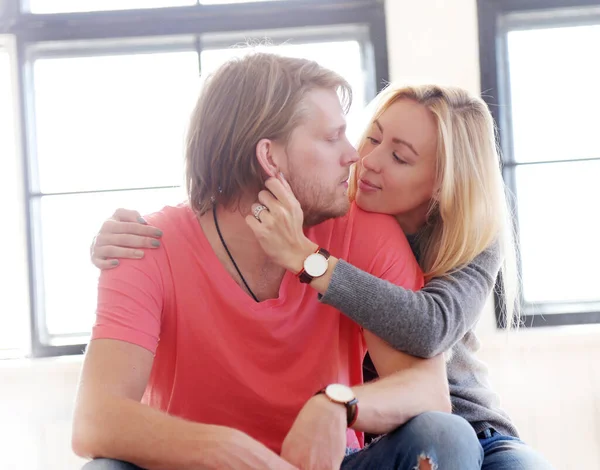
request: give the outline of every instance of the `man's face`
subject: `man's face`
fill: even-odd
[[[349,210],[349,201],[347,196],[348,180],[351,165],[358,160],[358,154],[345,135],[346,125],[344,113],[337,94],[334,90],[317,89],[309,92],[304,98],[305,119],[292,133],[285,149],[286,158],[282,158],[280,168],[292,188],[304,211],[304,224],[311,227],[328,219],[344,215]]]

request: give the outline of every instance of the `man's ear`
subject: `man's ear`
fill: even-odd
[[[275,149],[276,145],[274,142],[268,139],[262,139],[257,143],[256,150],[256,156],[259,163],[267,175],[271,177],[276,177],[279,172],[279,164],[278,159],[279,155],[276,155]]]

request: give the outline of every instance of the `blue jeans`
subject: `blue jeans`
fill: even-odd
[[[480,470],[483,459],[483,450],[473,429],[466,420],[455,415],[436,412],[428,412],[414,418],[396,430],[378,439],[365,448],[345,457],[340,470],[412,470],[418,467],[420,460],[429,460],[432,469],[449,470]],[[140,470],[137,466],[112,460],[100,459],[87,463],[83,470]]]
[[[426,412],[412,419],[396,430],[377,439],[365,448],[346,457],[342,463],[341,470],[408,470],[419,469],[419,463],[423,461],[430,464],[427,468],[445,470],[480,470],[483,460],[483,450],[471,425],[464,419],[456,415],[437,412]]]
[[[484,458],[481,470],[551,470],[554,468],[540,455],[517,438],[500,434],[495,434],[490,437],[485,439],[479,439],[484,452]]]

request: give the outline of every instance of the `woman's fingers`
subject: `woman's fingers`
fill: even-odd
[[[283,183],[280,179],[274,178],[269,178],[265,183],[266,187],[283,206],[291,210],[293,210],[300,207],[300,204],[294,194],[287,182]]]
[[[163,234],[161,230],[147,224],[146,220],[137,211],[120,208],[115,211],[112,217],[104,222],[99,232],[93,241],[90,251],[92,263],[100,269],[111,269],[118,266],[120,262],[115,258],[140,259],[145,255],[143,250],[161,247],[159,239]]]
[[[104,222],[100,231],[100,234],[127,234],[148,237],[160,238],[162,235],[162,231],[155,227],[135,222],[125,222],[112,219],[109,219]]]
[[[267,210],[273,214],[279,214],[283,209],[282,205],[276,198],[272,193],[266,190],[259,191],[258,198],[259,203],[267,207]],[[255,207],[260,204],[256,204],[253,207],[253,212]],[[264,211],[260,213],[262,214]]]
[[[140,224],[146,224],[146,222],[139,212],[122,208],[116,210],[111,218],[118,221],[127,222],[136,222]]]
[[[282,172],[279,172],[278,177],[278,178],[286,189],[293,193],[291,187]]]
[[[248,217],[251,217],[259,223],[261,223],[268,219],[268,220],[272,220],[273,216],[270,209],[266,204],[262,202],[254,203],[251,207],[251,215]],[[273,202],[274,198],[271,202],[271,206],[274,206]],[[259,208],[263,208],[262,210],[258,210]]]
[[[105,233],[101,232],[96,237],[94,245],[94,251],[101,247],[108,246],[112,246],[126,248],[157,248],[160,246],[160,242],[156,239],[151,237],[136,235],[125,233]]]
[[[144,255],[144,251],[139,249],[131,248],[126,248],[118,246],[102,246],[94,250],[93,257],[102,260],[109,260],[117,258],[134,259],[141,259]]]
[[[109,260],[103,260],[98,258],[92,257],[92,263],[98,268],[102,270],[112,269],[118,266],[119,265],[119,261],[115,259]]]

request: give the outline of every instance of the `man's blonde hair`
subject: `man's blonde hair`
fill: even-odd
[[[238,203],[243,195],[250,192],[258,192],[263,186],[265,175],[256,158],[256,146],[261,139],[268,139],[286,144],[292,132],[301,122],[305,115],[303,100],[307,92],[319,88],[332,89],[338,92],[346,112],[350,107],[352,95],[350,86],[344,78],[313,61],[261,52],[251,52],[243,57],[228,61],[207,79],[191,117],[186,146],[186,179],[189,201],[194,211],[203,215],[212,205],[213,201],[228,207]]]
[[[389,86],[379,96],[375,105],[373,121],[394,103],[401,99],[410,99],[426,107],[433,115],[437,124],[438,140],[436,167],[436,180],[439,190],[430,203],[426,224],[417,238],[420,263],[427,279],[449,275],[469,263],[492,244],[499,243],[503,262],[501,269],[504,305],[507,325],[512,324],[518,295],[518,280],[512,215],[501,171],[501,161],[497,144],[495,124],[487,106],[483,100],[460,88],[431,85],[400,87]],[[356,172],[354,172],[350,193],[351,197],[356,194]],[[365,143],[366,133],[361,140],[359,148]]]

